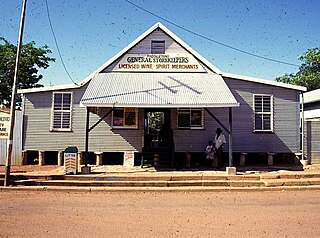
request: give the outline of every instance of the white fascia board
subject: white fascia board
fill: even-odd
[[[47,87],[30,88],[28,89],[19,89],[18,92],[20,94],[33,93],[38,92],[51,91],[62,90],[66,90],[71,89],[78,88],[81,86],[79,85],[71,84],[68,84],[64,85],[59,85]]]
[[[312,110],[308,110],[304,111],[304,117],[305,119],[320,118],[320,109],[314,109]]]
[[[231,73],[222,73],[222,76],[225,77],[237,79],[258,83],[270,85],[280,87],[291,89],[303,92],[307,91],[306,87],[294,85],[288,84],[283,83],[270,80],[263,79],[246,76],[233,74]]]
[[[147,104],[102,104],[89,104],[81,103],[80,106],[83,107],[108,107],[108,108],[112,107],[116,107],[121,108],[119,107],[134,108],[218,108],[235,107],[239,107],[240,105],[239,103],[231,104],[219,104],[215,105],[209,104],[198,104],[194,105],[192,104],[188,105],[184,104],[160,104],[162,105],[157,104],[153,105]]]
[[[315,89],[317,90],[310,91],[303,94],[304,98],[304,103],[311,103],[320,101],[320,89]]]

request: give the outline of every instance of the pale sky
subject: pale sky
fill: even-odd
[[[155,23],[159,21],[172,31],[194,49],[222,71],[237,74],[272,80],[276,77],[286,73],[296,73],[299,67],[277,63],[247,55],[199,37],[138,8],[124,0],[111,1],[107,0],[47,0],[53,26],[63,59],[68,70],[74,81],[79,82],[125,47]],[[260,0],[200,0],[196,1],[188,0],[182,1],[164,0],[160,1],[138,0],[129,0],[150,12],[183,27],[211,39],[247,52],[298,65],[302,63],[297,59],[309,48],[320,47],[320,0],[314,0]],[[23,42],[35,41],[37,46],[47,44],[53,52],[50,56],[56,58],[56,62],[50,64],[49,68],[41,72],[45,78],[39,82],[46,86],[72,83],[62,66],[49,24],[46,7],[45,0],[28,0],[24,35]],[[0,35],[13,43],[17,42],[22,0],[0,0]]]

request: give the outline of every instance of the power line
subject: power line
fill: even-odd
[[[51,31],[53,35],[54,40],[58,53],[59,56],[64,69],[71,81],[76,85],[78,84],[73,80],[66,67],[62,57],[58,43],[56,38],[52,24],[51,19],[49,12],[48,1],[46,0],[46,4],[47,14]]]
[[[299,67],[299,65],[294,64],[287,62],[274,59],[256,54],[237,48],[218,41],[217,41],[206,36],[193,31],[188,29],[173,22],[142,7],[128,0],[125,0],[126,2],[147,13],[154,16],[179,28],[185,31],[204,39],[209,41],[220,45],[239,52],[255,57],[273,62],[284,64],[292,66]]]

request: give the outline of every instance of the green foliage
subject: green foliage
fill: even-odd
[[[313,49],[308,49],[306,53],[298,58],[301,60],[305,62],[299,67],[299,71],[295,74],[286,74],[282,76],[276,78],[276,81],[286,83],[303,86],[307,87],[308,92],[309,91],[314,90],[320,88],[320,48],[311,48]]]
[[[56,59],[47,56],[47,54],[52,53],[47,45],[37,48],[34,41],[30,42],[22,46],[20,61],[20,66],[18,78],[18,89],[22,89],[36,87],[42,87],[43,85],[37,83],[44,77],[40,74],[38,74],[38,69],[42,68],[45,69],[49,66],[49,62],[54,61]],[[16,57],[17,46],[13,45],[4,38],[0,36],[0,105],[2,104],[8,106],[10,105],[11,99],[12,87],[14,76],[14,72]],[[18,97],[18,105],[20,101],[21,101]]]

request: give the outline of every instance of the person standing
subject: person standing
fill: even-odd
[[[226,139],[222,132],[221,128],[217,128],[216,130],[216,134],[214,138],[215,151],[217,152],[215,153],[216,159],[216,166],[218,169],[221,168],[221,161],[223,149],[224,144],[226,144]]]

